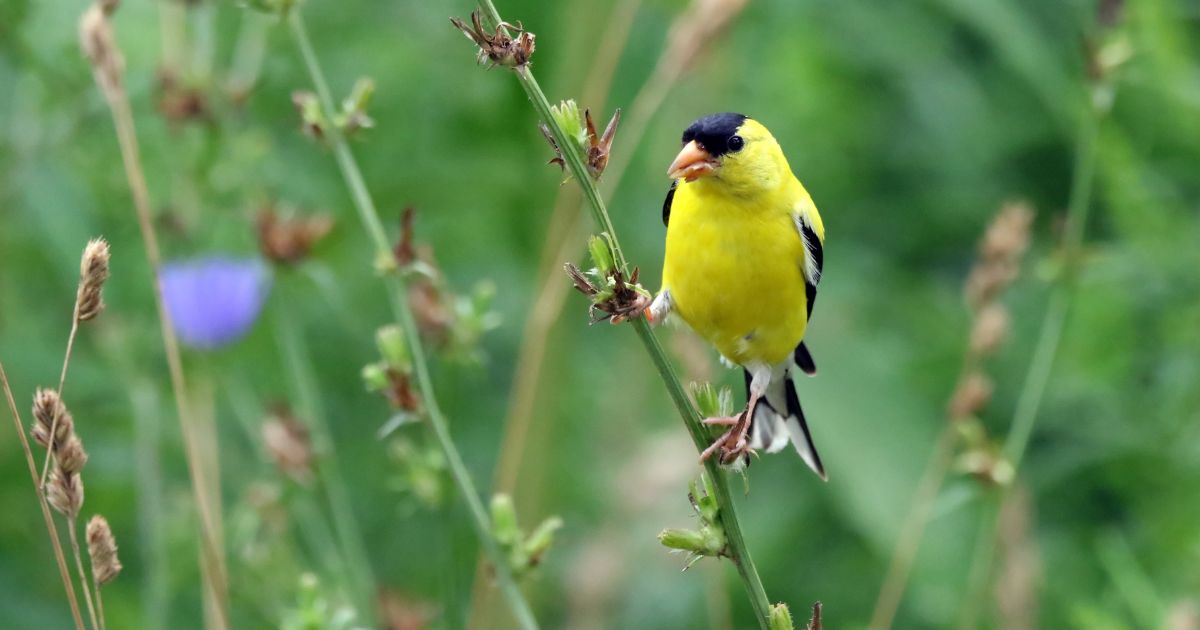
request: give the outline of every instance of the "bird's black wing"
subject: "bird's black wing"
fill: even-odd
[[[663,204],[662,211],[662,218],[665,227],[669,224],[669,220],[671,208],[678,183],[678,180],[673,180],[670,187]]]
[[[794,360],[799,368],[807,375],[812,376],[816,374],[817,370],[814,360],[810,352],[805,343],[802,340],[794,352]]]
[[[806,263],[802,271],[805,277],[807,318],[810,322],[817,293],[817,289],[823,268],[823,243],[811,226],[804,219],[797,219],[796,224],[807,250],[807,255],[811,257],[813,263],[812,274]],[[794,353],[794,359],[798,367],[808,375],[815,375],[816,371],[815,362],[803,340],[797,347]]]
[[[805,275],[807,304],[807,315],[810,320],[817,293],[817,288],[823,268],[823,244],[818,236],[809,224],[803,220],[798,220],[797,224],[809,255],[814,262],[815,274],[810,275],[806,266],[804,271]]]

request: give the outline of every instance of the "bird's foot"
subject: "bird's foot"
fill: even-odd
[[[751,452],[747,438],[749,423],[747,412],[734,416],[705,418],[702,423],[709,426],[730,426],[730,428],[719,437],[700,454],[700,461],[705,462],[715,453],[720,452],[719,460],[722,465],[731,465],[744,455]]]

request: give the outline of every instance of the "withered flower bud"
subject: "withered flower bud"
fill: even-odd
[[[405,267],[414,263],[418,259],[414,244],[414,230],[413,223],[415,216],[415,207],[409,206],[402,211],[400,219],[400,235],[394,250],[394,254],[398,265]]]
[[[123,568],[117,554],[118,549],[110,527],[106,519],[100,515],[95,515],[89,521],[86,528],[87,545],[91,563],[94,580],[101,585],[106,584],[116,578]]]
[[[386,373],[389,385],[384,391],[389,403],[394,409],[411,412],[418,412],[422,406],[420,396],[416,390],[410,374],[393,368],[387,368]]]
[[[322,215],[303,218],[280,218],[272,208],[266,208],[259,213],[256,223],[260,251],[269,259],[280,264],[294,264],[303,260],[309,255],[315,243],[326,236],[333,228],[334,220],[326,215]]]
[[[519,22],[515,25],[504,22],[499,23],[494,32],[488,32],[483,26],[481,13],[477,10],[472,12],[470,26],[458,18],[450,17],[452,24],[479,47],[478,56],[480,62],[512,68],[520,68],[528,64],[535,48],[535,35],[526,31]],[[508,28],[517,31],[518,35],[515,39],[509,35]]]
[[[617,129],[621,116],[621,110],[617,108],[606,127],[602,136],[598,136],[592,117],[589,110],[585,110],[585,118],[588,144],[586,148],[587,163],[588,169],[593,178],[598,180],[606,169]]]

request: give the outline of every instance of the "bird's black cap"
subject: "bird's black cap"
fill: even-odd
[[[691,124],[683,133],[682,140],[684,144],[694,140],[712,156],[717,157],[730,151],[728,144],[729,139],[733,136],[748,117],[742,114],[727,112],[714,114],[700,118]]]

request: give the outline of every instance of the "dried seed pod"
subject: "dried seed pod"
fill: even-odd
[[[76,316],[79,321],[88,321],[98,316],[104,307],[102,299],[102,286],[109,276],[109,263],[110,255],[109,246],[104,239],[93,239],[86,245],[81,261],[81,272],[76,301]]]
[[[332,217],[326,215],[298,218],[290,218],[280,217],[273,208],[266,208],[259,213],[256,223],[260,251],[269,259],[280,264],[295,264],[307,258],[316,242],[323,238],[332,230],[334,223]]]
[[[123,567],[117,555],[118,548],[107,520],[102,515],[94,515],[89,521],[86,528],[87,546],[91,562],[93,577],[98,584],[103,585],[115,579]]]

